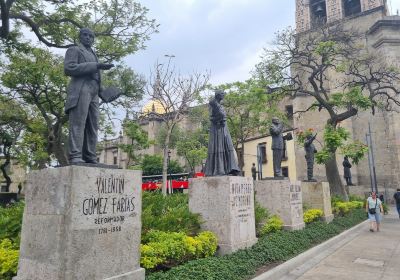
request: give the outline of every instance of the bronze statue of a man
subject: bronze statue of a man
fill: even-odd
[[[270,133],[272,137],[272,144],[271,148],[273,152],[273,163],[274,177],[283,177],[282,172],[281,165],[283,154],[284,144],[283,133],[282,135],[283,129],[283,125],[277,117],[273,117],[275,118],[272,118],[272,123],[270,129]]]
[[[313,143],[313,142],[315,139],[317,134],[314,135],[314,136],[310,134],[310,135],[307,136],[305,141],[304,143],[304,147],[306,154],[305,156],[307,165],[307,180],[310,181],[316,181],[313,177],[314,156],[314,155],[317,151]]]
[[[205,167],[205,175],[208,176],[237,175],[241,174],[238,166],[232,141],[226,122],[226,113],[221,103],[225,94],[222,90],[215,90],[215,98],[210,101],[209,106],[211,126],[209,134],[208,155]]]
[[[65,111],[68,115],[69,119],[69,138],[68,142],[69,152],[69,160],[70,164],[89,163],[97,164],[96,150],[99,114],[99,94],[101,87],[101,77],[100,70],[110,70],[115,65],[109,64],[99,63],[96,55],[92,48],[94,41],[94,34],[89,28],[81,28],[79,36],[80,43],[76,46],[69,47],[65,55],[64,66],[65,75],[72,77],[67,89],[67,98],[65,106]]]

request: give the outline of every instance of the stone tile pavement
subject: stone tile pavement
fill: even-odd
[[[393,207],[388,215],[384,216],[381,226],[381,232],[369,232],[369,224],[365,223],[360,226],[357,232],[353,233],[351,239],[343,244],[338,248],[328,254],[322,252],[318,255],[306,261],[299,267],[283,276],[276,279],[283,280],[337,280],[355,280],[359,279],[366,280],[400,280],[400,220],[395,209]]]

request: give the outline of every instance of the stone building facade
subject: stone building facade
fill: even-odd
[[[302,0],[296,0],[296,32],[300,39],[308,32],[312,32],[313,22],[316,18],[332,25],[340,22],[346,28],[353,28],[364,34],[361,40],[366,52],[379,54],[380,63],[395,67],[399,67],[400,55],[400,16],[389,16],[386,0]],[[373,148],[378,186],[380,193],[386,189],[389,197],[398,186],[400,171],[400,116],[398,112],[377,111],[374,116],[370,111],[360,112],[355,116],[345,121],[341,125],[350,130],[353,139],[366,143],[366,134],[371,126]],[[328,115],[322,111],[309,112],[294,120],[294,127],[301,129],[312,128],[321,131],[325,125]],[[370,175],[368,159],[364,159],[359,165],[352,168],[353,180],[360,187],[352,188],[360,193],[370,190]],[[293,111],[304,110],[314,101],[311,97],[303,96],[295,99],[293,103]],[[305,167],[301,162],[305,152],[298,146],[296,152],[296,161],[297,175],[306,173]],[[343,77],[336,73],[329,73],[329,79],[330,88],[334,88],[336,83]],[[315,173],[318,179],[325,179],[325,170],[323,166],[317,166]],[[340,172],[344,172],[341,163],[344,157],[338,155],[337,160]]]
[[[98,156],[97,160],[101,163],[113,165],[118,165],[119,168],[126,168],[133,163],[131,163],[126,153],[119,148],[120,144],[127,144],[131,141],[123,131],[121,131],[118,138],[110,139],[105,139],[99,143],[98,152],[97,151]],[[164,112],[161,106],[154,101],[149,101],[142,109],[141,115],[136,120],[144,131],[146,131],[150,140],[155,140],[157,137],[163,123],[163,118],[160,117]],[[149,148],[137,151],[137,155],[159,155],[163,156],[163,151],[159,144],[151,144]],[[181,131],[188,131],[196,129],[196,124],[190,122],[187,116],[184,116],[182,121],[178,124]],[[171,159],[176,160],[183,166],[185,166],[185,159],[177,155],[176,149],[170,148],[170,153]]]

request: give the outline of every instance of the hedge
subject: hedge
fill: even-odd
[[[353,226],[365,220],[365,211],[362,209],[353,209],[348,215],[336,218],[329,224],[322,222],[317,222],[307,225],[305,229],[297,231],[282,231],[276,232],[261,238],[254,246],[248,249],[238,251],[232,254],[220,257],[210,257],[189,262],[164,272],[149,273],[146,277],[147,280],[185,280],[189,279],[194,280],[239,280],[251,278],[259,267],[271,263],[279,261],[285,261],[328,239]]]

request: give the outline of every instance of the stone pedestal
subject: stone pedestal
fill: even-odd
[[[143,280],[145,276],[144,269],[139,267],[140,256],[141,226],[141,171],[135,171],[76,166],[70,166],[61,168],[49,169],[31,172],[28,177],[26,189],[26,204],[23,220],[19,265],[16,280],[41,280],[45,279],[58,280],[95,280],[99,279],[132,280]]]
[[[330,188],[328,182],[314,182],[303,181],[301,184],[303,195],[302,194],[303,203],[312,208],[321,209],[324,213],[323,219],[328,223],[332,221],[334,217],[332,213],[331,204]]]
[[[293,185],[287,178],[280,180],[273,180],[275,179],[268,180],[256,181],[255,185],[256,201],[263,207],[267,209],[272,214],[278,215],[284,221],[284,229],[289,230],[299,230],[304,228],[305,224],[303,220],[302,196],[301,185],[299,181],[296,181]]]
[[[202,229],[211,231],[217,235],[219,246],[218,254],[222,255],[231,253],[243,248],[250,247],[257,242],[255,230],[254,199],[254,193],[253,182],[252,178],[231,176],[222,176],[218,177],[196,178],[190,180],[189,197],[189,207],[191,212],[201,214],[203,220]]]

